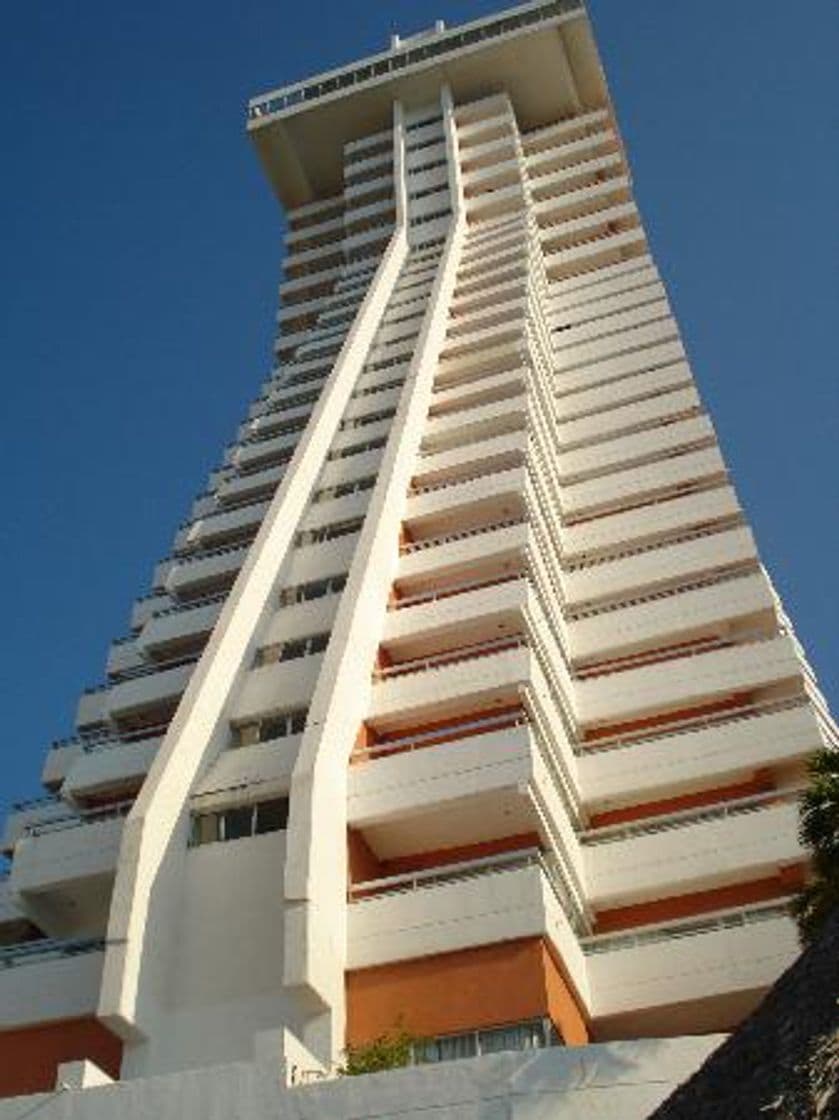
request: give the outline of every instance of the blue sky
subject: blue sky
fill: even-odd
[[[125,631],[129,611],[268,368],[281,249],[281,218],[245,138],[243,112],[248,96],[383,47],[391,29],[409,33],[440,17],[454,24],[500,7],[480,0],[321,1],[307,6],[257,0],[148,0],[143,4],[69,1],[6,5],[0,54],[0,355],[3,372],[2,438],[7,478],[3,501],[2,606],[2,802],[37,793],[41,759],[49,741],[70,731],[78,691],[101,678],[109,639]],[[667,281],[702,391],[766,561],[830,697],[837,693],[836,500],[839,147],[837,143],[839,7],[834,0],[811,0],[796,18],[782,0],[745,0],[711,7],[688,0],[592,0],[591,8],[652,245]]]

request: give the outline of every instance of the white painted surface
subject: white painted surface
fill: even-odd
[[[366,1120],[386,1117],[401,1120],[427,1120],[429,1112],[453,1120],[484,1120],[501,1115],[507,1120],[554,1120],[560,1114],[566,1120],[644,1120],[725,1038],[720,1035],[671,1039],[652,1039],[575,1048],[557,1048],[525,1053],[505,1053],[285,1089],[283,1065],[266,1061],[220,1065],[209,1069],[68,1092],[0,1101],[0,1120],[25,1120],[36,1107],[47,1106],[51,1120],[111,1120],[117,1113],[124,1120],[199,1120],[235,1117],[245,1120]]]

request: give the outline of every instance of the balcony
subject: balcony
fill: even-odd
[[[469,583],[477,579],[499,576],[520,570],[523,551],[528,538],[528,529],[525,522],[518,521],[450,534],[446,537],[410,546],[400,557],[397,584],[400,594],[406,596],[418,595],[441,585],[462,582]]]
[[[599,566],[628,559],[651,547],[663,542],[668,537],[699,530],[708,524],[739,517],[742,512],[733,489],[723,484],[686,493],[666,494],[662,500],[653,499],[645,504],[643,518],[633,509],[623,512],[616,512],[561,528],[564,563],[570,591],[573,586],[575,598],[595,597]]]
[[[628,546],[624,555],[606,556],[601,561],[563,571],[562,584],[569,611],[585,613],[586,609],[602,603],[616,602],[644,589],[655,590],[708,573],[757,562],[756,548],[750,529],[723,521],[700,528],[690,529],[663,539],[653,539],[650,543],[637,545],[634,551]]]
[[[3,852],[11,852],[30,826],[38,825],[66,818],[68,811],[68,805],[53,794],[40,798],[14,803],[6,818],[2,846]]]
[[[103,934],[108,920],[111,886],[116,868],[125,817],[133,802],[127,801],[79,815],[68,809],[64,819],[30,827],[16,845],[10,880],[10,887],[20,899],[21,908],[39,927],[54,936],[89,936]]]
[[[77,760],[82,750],[81,743],[75,738],[57,740],[51,744],[44,761],[41,776],[41,784],[47,789],[54,792],[59,789],[67,774]]]
[[[777,874],[778,868],[800,863],[808,857],[797,840],[798,794],[774,791],[735,801],[589,832],[581,836],[590,900],[595,909],[623,906],[639,900],[689,893]]]
[[[575,704],[578,720],[583,726],[606,725],[642,717],[649,713],[681,709],[713,700],[782,684],[795,688],[800,687],[801,668],[794,646],[786,635],[698,653],[636,668],[630,668],[595,678],[578,681],[575,688]]]
[[[348,971],[530,936],[544,936],[552,941],[577,991],[587,1003],[588,989],[585,962],[576,937],[566,916],[550,863],[538,850],[530,849],[355,885],[348,911]]]
[[[545,255],[545,268],[549,279],[553,280],[566,278],[584,272],[589,272],[648,252],[645,235],[640,225],[622,231],[594,236],[589,239]]]
[[[229,587],[245,558],[250,546],[250,541],[204,551],[192,557],[181,557],[176,560],[166,579],[167,588],[176,595],[198,594],[202,588],[216,588],[220,585]],[[171,606],[171,599],[167,598],[160,604],[163,608]]]
[[[775,627],[773,603],[768,583],[761,572],[736,569],[730,572],[720,572],[681,583],[671,589],[640,592],[630,599],[620,599],[603,607],[592,607],[569,618],[567,625],[567,642],[570,656],[576,662],[598,663],[599,659],[627,657],[671,643],[705,639],[712,635],[735,637],[746,628],[755,635],[772,633]]]
[[[226,588],[224,591],[181,604],[161,612],[146,623],[135,641],[141,656],[161,657],[168,650],[188,642],[192,644],[202,635],[210,635],[229,593]]]
[[[708,485],[727,481],[726,468],[716,445],[693,450],[677,451],[642,465],[633,466],[614,473],[566,485],[563,491],[563,506],[566,518],[580,519],[586,516],[605,515],[632,504],[636,505],[674,494],[676,488],[695,484],[700,481]],[[636,517],[638,524],[644,524],[643,520]]]
[[[491,473],[448,485],[431,488],[421,493],[416,493],[409,498],[402,521],[411,541],[421,543],[460,530],[466,531],[482,526],[520,519],[524,516],[524,496],[527,480],[525,468],[519,468]]]
[[[684,1033],[689,1022],[695,1030],[729,1030],[751,1010],[765,991],[797,957],[799,948],[795,926],[784,906],[769,904],[643,929],[627,935],[609,935],[584,941],[593,1015],[599,1038],[625,1037],[627,1032],[639,1031],[653,1036]]]
[[[86,744],[67,773],[63,788],[64,794],[82,802],[89,798],[124,790],[137,789],[145,778],[161,744],[166,730],[164,725],[156,735],[151,727],[134,738],[112,738]]]
[[[533,659],[522,638],[504,638],[497,644],[489,643],[459,651],[451,651],[444,657],[426,662],[414,662],[409,672],[405,666],[399,667],[402,671],[379,680],[374,688],[369,720],[379,729],[403,725],[410,719],[419,722],[422,718],[443,720],[480,707],[508,706],[519,686],[530,679]]]
[[[581,899],[582,856],[570,823],[576,810],[563,791],[570,787],[561,748],[548,741],[544,716],[533,717],[529,708],[519,706],[492,714],[480,713],[447,726],[386,739],[354,753],[350,776],[348,818],[351,825],[363,832],[364,839],[378,859],[388,860],[424,851],[468,846],[509,836],[538,835],[546,848],[559,844],[575,897]]]
[[[0,948],[0,1029],[89,1016],[95,1012],[98,1002],[104,955],[104,942],[100,939],[76,939],[72,940],[40,940]]]
[[[821,747],[821,734],[814,712],[806,700],[766,701],[730,711],[683,719],[656,733],[649,730],[595,741],[577,758],[582,797],[591,812],[599,812],[626,803],[639,803],[686,791],[710,780],[721,786],[747,779],[757,770],[799,763]]]
[[[151,662],[130,674],[125,674],[107,691],[107,710],[111,718],[119,720],[155,708],[169,706],[181,696],[191,677],[199,658],[198,654],[192,653],[185,656],[164,662]]]

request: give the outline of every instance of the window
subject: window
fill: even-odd
[[[283,589],[280,594],[279,600],[280,606],[287,606],[320,598],[328,594],[336,594],[341,592],[346,584],[347,574],[344,573]]]
[[[266,716],[233,726],[232,747],[238,748],[302,733],[305,728],[308,711],[307,707]]]
[[[212,812],[192,814],[190,827],[189,846],[194,847],[216,842],[229,841],[286,829],[289,806],[288,798],[278,798],[269,801]]]
[[[264,647],[257,652],[255,660],[255,666],[259,667],[267,664],[298,659],[308,655],[319,653],[326,649],[330,636],[329,631],[295,639],[291,639]]]
[[[365,426],[372,423],[393,418],[396,412],[395,408],[377,410],[360,416],[341,420],[339,427],[339,431],[344,431],[354,429]],[[394,342],[399,341],[403,341],[403,339],[395,339]],[[405,338],[414,337],[413,333]]]
[[[503,1051],[517,1051],[537,1049],[562,1044],[551,1021],[546,1019],[536,1019],[506,1026],[478,1031],[470,1031],[429,1039],[417,1045],[414,1054],[415,1061],[421,1064],[452,1060]]]
[[[359,443],[332,450],[328,453],[328,459],[333,460],[350,457],[354,455],[384,447],[387,441],[385,436],[381,436]]]
[[[317,503],[346,496],[371,489],[375,484],[377,476],[366,476],[361,478],[332,486],[319,489],[315,491],[312,497],[312,502]]]
[[[353,518],[308,530],[303,530],[297,533],[295,544],[298,547],[321,543],[357,532],[362,528],[364,518]]]

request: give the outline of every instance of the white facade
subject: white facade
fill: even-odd
[[[418,1036],[452,1036],[539,1019],[568,1043],[730,1030],[796,955],[794,928],[784,907],[807,871],[796,833],[796,805],[808,758],[835,732],[765,572],[717,445],[631,195],[629,174],[585,13],[576,0],[561,0],[400,42],[374,59],[252,101],[248,129],[290,221],[273,369],[259,394],[107,660],[108,681],[80,698],[76,737],[49,750],[43,777],[52,797],[17,810],[3,838],[13,866],[0,895],[2,1033],[89,1016],[121,1040],[124,1080],[250,1060],[257,1037],[277,1031],[317,1069],[331,1071],[400,998]],[[541,968],[528,1015],[503,987],[447,1015],[438,995],[490,957],[497,968]]]

